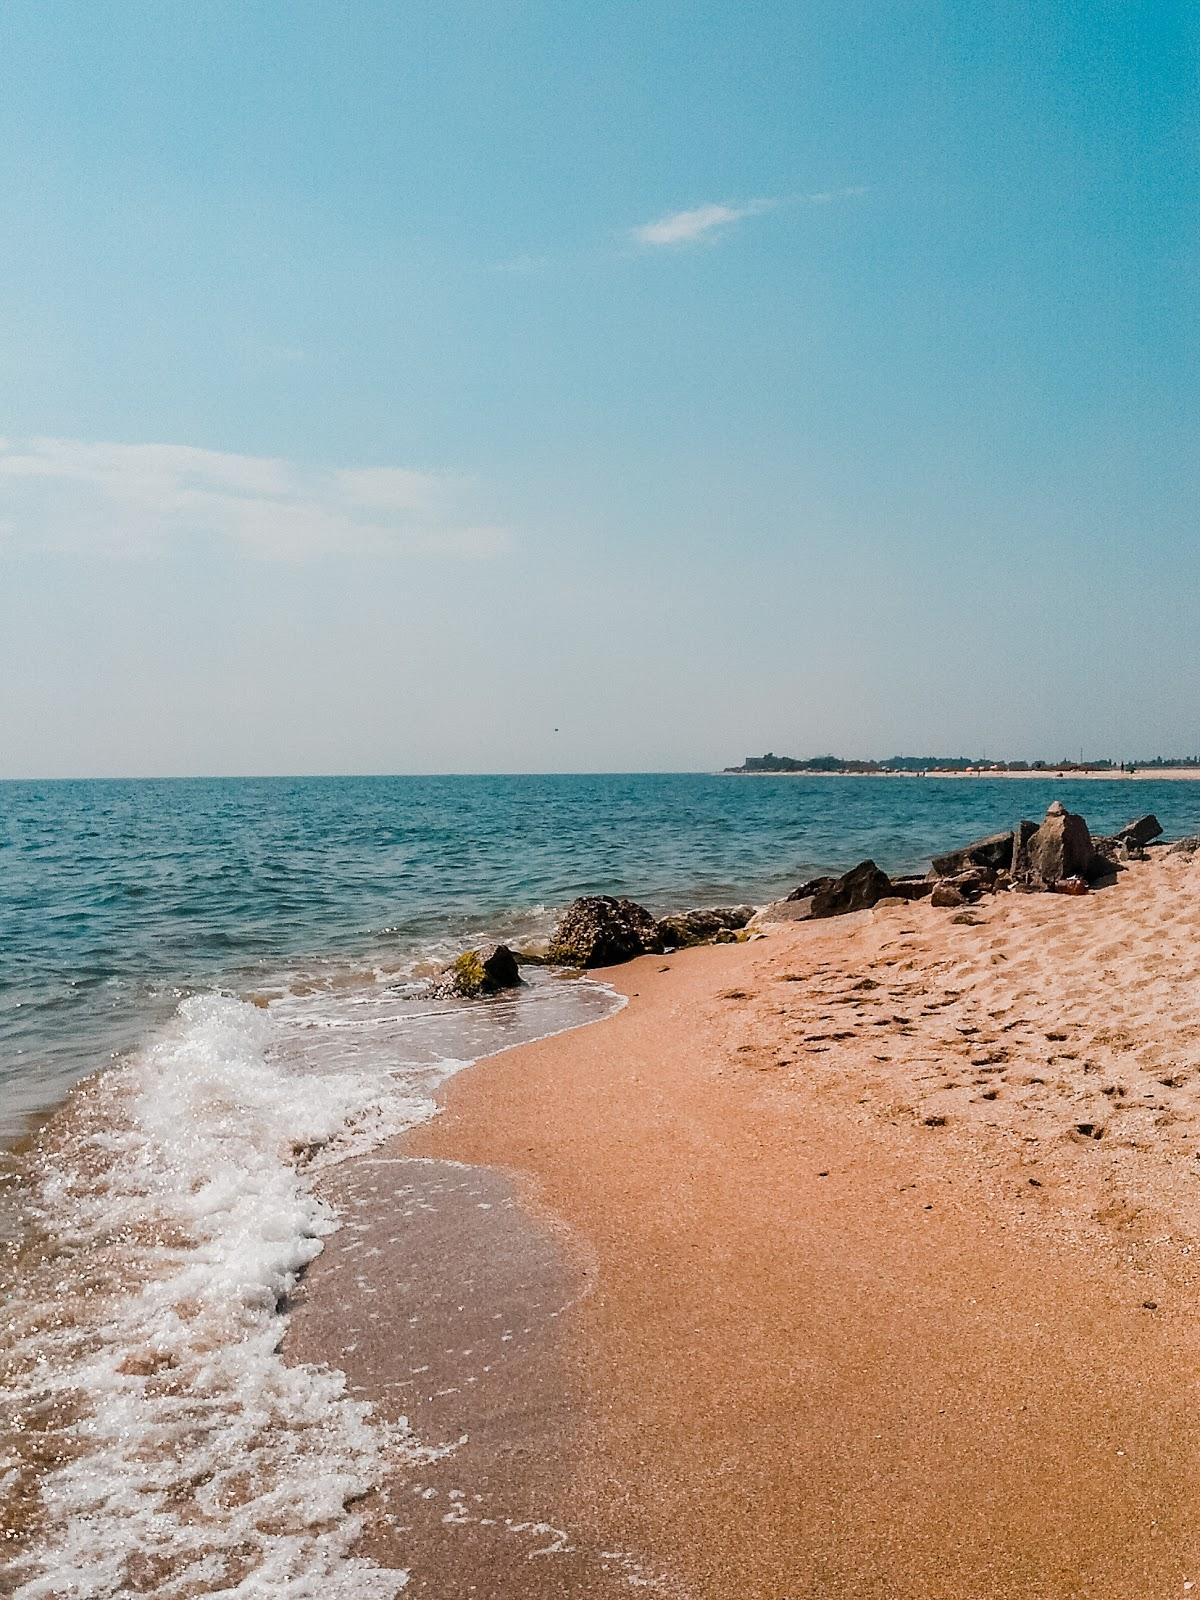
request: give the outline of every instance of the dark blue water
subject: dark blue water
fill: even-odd
[[[1058,796],[1102,831],[1153,808],[1171,834],[1200,830],[1200,783],[1137,781],[740,778],[702,775],[629,775],[0,783],[0,1131],[132,1042],[191,990],[224,985],[242,993],[285,972],[408,960],[485,930],[517,937],[544,931],[553,910],[581,892],[627,892],[658,910],[729,900],[766,900],[818,871],[843,868],[869,854],[889,870],[921,867],[932,851],[1042,812]]]

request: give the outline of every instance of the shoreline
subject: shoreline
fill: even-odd
[[[1200,1459],[1191,1424],[1196,1347],[1195,1154],[1200,1125],[1187,1090],[1196,1079],[1200,924],[1193,863],[1155,858],[1095,898],[1002,896],[957,922],[925,905],[884,908],[771,932],[767,941],[646,957],[604,975],[631,1003],[602,1022],[478,1062],[442,1086],[443,1113],[380,1153],[392,1159],[463,1163],[474,1181],[506,1185],[520,1238],[555,1238],[578,1288],[546,1327],[540,1396],[558,1418],[532,1463],[515,1421],[528,1385],[500,1385],[489,1424],[517,1521],[564,1529],[568,1547],[499,1568],[451,1541],[480,1595],[603,1594],[629,1577],[586,1569],[588,1553],[620,1551],[669,1593],[711,1600],[887,1595],[902,1600],[1049,1600],[1177,1593],[1200,1575],[1200,1537],[1193,1514]],[[355,1227],[394,1226],[392,1202],[382,1194],[348,1217],[306,1279],[293,1327],[307,1357],[342,1366],[366,1394],[393,1381],[405,1338],[347,1354],[338,1328],[356,1311],[354,1293],[331,1316],[330,1284]],[[438,1584],[421,1559],[447,1547],[406,1527],[403,1538],[371,1515],[373,1552],[409,1550],[415,1582]],[[358,1308],[414,1266],[396,1234],[358,1290]],[[472,1495],[470,1448],[449,1469],[461,1494]]]

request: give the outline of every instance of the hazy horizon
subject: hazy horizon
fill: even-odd
[[[671,6],[464,4],[150,7],[123,0],[58,11],[16,0],[1,13],[0,177],[8,222],[0,266],[0,776],[711,771],[753,753],[890,755],[912,749],[1048,760],[1047,751],[1184,752],[1200,744],[1197,205],[1199,19],[1192,9],[1144,3],[1021,10],[938,3]]]
[[[0,775],[0,783],[173,782],[365,780],[464,778],[690,776],[734,776],[741,761],[732,758],[720,765],[691,767],[495,769],[316,771],[73,772]],[[1106,762],[1149,768],[1156,762],[1165,762],[1164,770],[1171,770],[1171,761],[1196,761],[1200,756],[1179,752],[1168,754],[1121,756],[1092,753],[1072,756],[1060,753],[1058,757],[992,754],[976,751],[858,753],[846,751],[818,751],[803,753],[780,751],[745,752],[743,756],[772,754],[801,760],[812,760],[833,755],[848,761],[872,761],[885,765],[890,759],[969,760],[1000,762],[1043,762],[1051,778],[1055,767]],[[767,772],[764,776],[791,776]]]

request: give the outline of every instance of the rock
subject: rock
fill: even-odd
[[[1008,868],[1014,880],[1018,878],[1017,866],[1026,848],[1031,837],[1037,832],[1038,824],[1023,818],[1014,830],[1013,843],[1013,856]]]
[[[1064,879],[1079,877],[1086,880],[1108,869],[1094,849],[1086,821],[1077,814],[1071,813],[1056,800],[1049,807],[1044,822],[1016,844],[1014,851],[1013,876],[1032,887],[1048,888]],[[1026,825],[1022,823],[1020,833],[1024,832]]]
[[[891,893],[890,879],[869,859],[860,863],[841,877],[828,882],[811,895],[811,914],[813,918],[823,918],[869,908],[881,898]]]
[[[837,880],[834,876],[826,875],[806,882],[795,889],[785,898],[789,901],[796,901],[810,899],[818,892],[833,885]]]
[[[747,926],[755,912],[752,906],[687,911],[660,919],[657,924],[658,932],[664,946],[680,949],[712,942],[734,942],[736,933]]]
[[[810,919],[812,914],[812,896],[799,900],[788,899],[770,903],[756,911],[747,927],[754,931],[769,925]]]
[[[991,888],[996,880],[995,875],[990,870],[979,868],[969,868],[944,880],[950,883],[966,895],[968,899],[978,899],[985,890]]]
[[[890,880],[892,895],[907,901],[920,899],[930,895],[933,888],[933,881],[928,878],[913,876],[906,876]]]
[[[967,898],[963,891],[947,880],[941,880],[935,884],[932,890],[931,903],[934,907],[945,908],[961,908],[968,903]]]
[[[1129,823],[1112,835],[1093,838],[1093,844],[1097,852],[1109,865],[1109,870],[1119,869],[1120,862],[1146,860],[1145,847],[1159,838],[1163,830],[1156,817],[1151,813]]]
[[[473,998],[518,986],[522,984],[515,955],[507,946],[501,944],[482,950],[468,950],[452,961],[437,985],[438,994]]]
[[[945,908],[950,907],[958,908],[973,903],[979,899],[985,887],[990,887],[990,876],[982,869],[969,869],[954,876],[940,879],[932,887],[931,902],[933,906]]]
[[[1092,842],[1096,854],[1101,857],[1110,873],[1114,873],[1119,870],[1119,859],[1126,854],[1126,849],[1115,836],[1094,837]]]
[[[1137,847],[1144,847],[1163,833],[1163,828],[1154,814],[1147,814],[1127,824],[1116,832],[1115,838],[1128,846]]]
[[[1183,837],[1169,845],[1166,851],[1167,855],[1194,854],[1200,850],[1200,835]]]
[[[871,860],[865,860],[839,878],[825,877],[812,880],[794,891],[785,900],[773,903],[756,912],[749,925],[754,929],[770,923],[819,919],[870,908],[893,893],[893,887],[887,876]]]
[[[587,896],[575,900],[564,912],[553,932],[547,952],[548,959],[559,965],[589,967],[614,965],[646,953],[662,953],[663,941],[655,920],[645,908],[629,899],[606,896]]]
[[[982,838],[949,853],[932,858],[932,867],[936,878],[951,878],[969,867],[983,868],[994,872],[1010,870],[1013,861],[1014,833],[1010,830]]]

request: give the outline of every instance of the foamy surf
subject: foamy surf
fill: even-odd
[[[450,1072],[485,1053],[571,1026],[612,1009],[616,998],[596,984],[564,984],[540,976],[518,999],[483,1005],[435,1003],[403,983],[286,997],[266,1009],[223,994],[188,998],[165,1031],[137,1054],[83,1084],[41,1133],[26,1163],[26,1228],[8,1278],[2,1356],[13,1425],[0,1435],[0,1491],[7,1548],[0,1552],[0,1577],[16,1600],[92,1600],[149,1594],[172,1600],[205,1594],[248,1600],[392,1600],[406,1585],[406,1571],[384,1569],[356,1553],[363,1526],[357,1507],[390,1466],[414,1465],[430,1455],[401,1423],[389,1426],[348,1393],[340,1371],[285,1362],[280,1354],[290,1294],[338,1221],[314,1188],[318,1172],[433,1114],[432,1091]]]
[[[3,1477],[16,1549],[8,1568],[17,1600],[154,1593],[167,1599],[198,1594],[393,1598],[406,1580],[353,1557],[359,1526],[346,1507],[369,1491],[389,1452],[413,1450],[402,1429],[382,1429],[345,1391],[341,1374],[283,1363],[281,1307],[336,1222],[304,1172],[315,1152],[344,1153],[430,1113],[429,1101],[387,1091],[377,1074],[291,1074],[270,1053],[278,1031],[267,1013],[228,996],[187,999],[166,1034],[132,1060],[92,1081],[43,1139],[34,1198],[34,1231],[12,1284],[7,1387],[17,1416]]]

